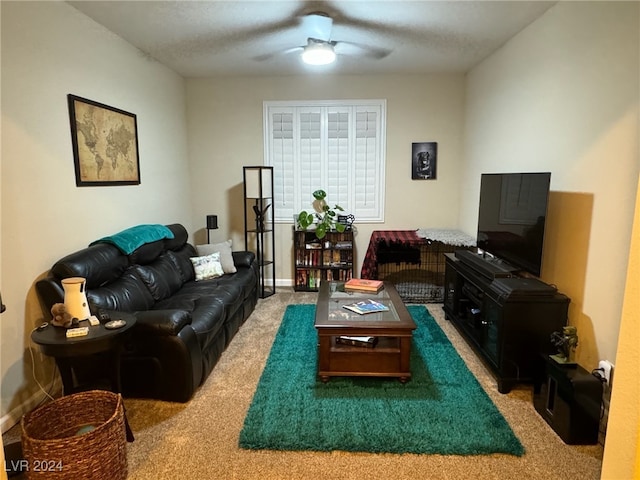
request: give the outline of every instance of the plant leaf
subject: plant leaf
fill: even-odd
[[[312,194],[315,199],[320,200],[322,200],[327,197],[325,196],[327,195],[325,191],[320,189],[315,191]]]
[[[321,239],[325,237],[326,235],[326,226],[323,224],[319,224],[316,228],[316,237],[319,239]]]

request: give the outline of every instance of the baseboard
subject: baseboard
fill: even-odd
[[[45,393],[39,389],[23,402],[12,409],[6,414],[0,418],[0,428],[3,434],[19,423],[23,415],[31,411],[42,403],[47,397]],[[57,377],[45,387],[48,392],[55,392],[50,395],[55,397],[60,395],[62,391],[62,385],[59,377]]]
[[[293,287],[294,284],[292,279],[276,279],[276,287]],[[271,285],[272,287],[272,283],[271,279],[265,279],[265,285],[270,287]]]

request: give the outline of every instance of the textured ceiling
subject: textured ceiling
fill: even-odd
[[[154,58],[186,77],[199,77],[225,75],[283,75],[302,74],[309,71],[351,74],[466,72],[539,17],[556,2],[532,1],[358,1],[215,1],[72,1],[68,3]],[[318,11],[326,13],[334,19],[331,40],[350,42],[337,47],[339,54],[337,62],[330,66],[310,67],[303,65],[297,53],[283,53],[289,48],[305,45],[310,34],[301,22],[303,15]],[[389,54],[381,58],[366,54],[380,50]]]

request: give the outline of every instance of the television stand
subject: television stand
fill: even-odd
[[[490,279],[495,278],[506,278],[514,276],[518,272],[516,268],[504,261],[496,257],[488,257],[482,254],[468,250],[455,250],[455,257],[465,264],[477,271],[485,277]]]
[[[488,278],[453,254],[445,254],[445,280],[444,303],[445,318],[451,321],[465,339],[473,348],[496,378],[500,393],[508,393],[516,383],[531,383],[540,376],[539,355],[556,353],[549,338],[554,331],[561,331],[567,322],[569,298],[557,292],[555,288],[536,280],[515,278],[511,279]]]

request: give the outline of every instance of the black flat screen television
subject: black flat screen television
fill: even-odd
[[[481,181],[477,239],[477,245],[479,249],[503,260],[520,270],[524,270],[536,276],[540,276],[551,173],[519,173],[481,174]]]

